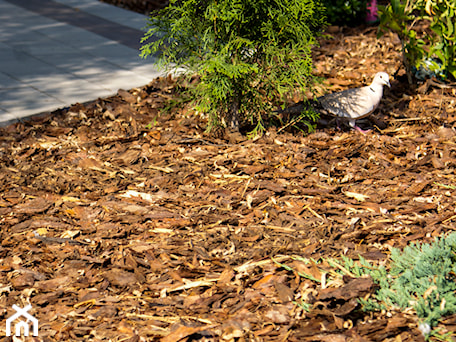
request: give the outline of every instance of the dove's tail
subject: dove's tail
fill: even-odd
[[[318,107],[318,102],[314,100],[309,100],[305,101],[300,101],[285,108],[274,111],[274,113],[284,115],[292,115],[292,116],[301,114],[301,113],[306,111],[312,109],[316,110]]]
[[[274,111],[274,113],[284,116],[283,115],[293,116],[298,115],[306,111],[312,110],[317,113],[319,114],[328,115],[327,111],[323,108],[318,99],[314,99],[310,100],[300,101],[285,108]]]

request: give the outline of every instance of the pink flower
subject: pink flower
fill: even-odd
[[[368,23],[372,23],[376,22],[378,18],[377,7],[377,0],[370,0],[369,5],[368,3],[367,9],[366,22]]]

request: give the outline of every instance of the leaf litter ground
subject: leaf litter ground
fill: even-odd
[[[40,323],[40,335],[35,341],[150,341],[398,341],[424,341],[413,313],[402,312],[362,313],[356,299],[371,295],[376,289],[369,279],[340,278],[340,282],[323,284],[298,276],[298,272],[320,280],[334,269],[327,264],[306,264],[293,256],[320,259],[344,255],[357,260],[360,255],[373,263],[385,263],[391,247],[402,248],[412,241],[431,241],[433,237],[456,229],[455,190],[456,145],[454,125],[456,118],[454,88],[424,87],[415,93],[408,90],[404,76],[398,72],[375,115],[360,124],[374,129],[366,135],[336,129],[333,124],[320,125],[314,134],[270,130],[260,139],[248,140],[235,134],[220,140],[204,133],[204,122],[184,111],[159,114],[167,99],[173,96],[175,85],[171,78],[156,79],[145,87],[119,91],[116,96],[78,105],[1,129],[0,141],[1,319],[5,320],[13,313],[10,306],[32,304],[32,312]],[[332,30],[333,39],[325,41],[315,52],[316,73],[328,79],[329,92],[369,83],[373,74],[381,69],[393,75],[400,67],[400,43],[392,36],[375,39],[375,28]],[[456,315],[444,318],[439,326],[442,333],[456,329]],[[309,313],[294,303],[303,299],[315,305]]]

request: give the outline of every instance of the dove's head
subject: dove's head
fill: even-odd
[[[372,84],[381,85],[381,86],[386,85],[389,87],[391,87],[389,80],[389,75],[385,72],[378,72],[375,76],[373,81]]]

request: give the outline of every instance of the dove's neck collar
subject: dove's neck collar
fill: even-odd
[[[377,93],[382,94],[383,92],[383,85],[378,83],[374,83],[376,82],[372,83],[369,87],[369,88],[373,93]]]

